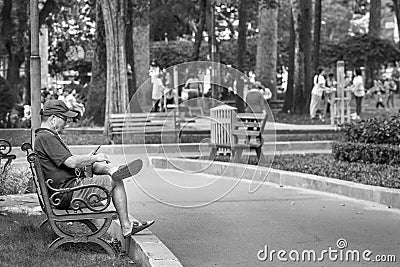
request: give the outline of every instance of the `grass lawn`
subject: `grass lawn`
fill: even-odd
[[[0,212],[0,265],[3,266],[65,266],[136,266],[129,258],[123,257],[112,260],[101,247],[95,244],[64,244],[53,252],[50,252],[47,246],[53,239],[52,232],[48,226],[41,229],[38,228],[40,222],[44,220],[45,216],[29,215],[22,213],[12,213]],[[73,227],[66,224],[64,229],[74,231],[89,231],[83,227]]]

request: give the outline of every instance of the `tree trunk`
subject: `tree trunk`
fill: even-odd
[[[134,96],[131,100],[130,107],[132,112],[137,112],[148,111],[151,109],[152,103],[147,103],[147,106],[142,104],[151,101],[151,99],[146,98],[146,90],[152,90],[151,86],[143,86],[149,79],[150,53],[150,27],[149,20],[150,0],[134,0],[132,6],[132,23],[133,27],[132,32],[134,63],[132,67],[133,75],[135,83],[135,88],[136,88]]]
[[[299,6],[300,4],[300,0],[291,0],[291,6],[293,17],[294,39],[294,60],[293,83],[293,99],[295,100],[293,104],[293,113],[302,113],[302,105],[304,104],[302,92],[304,88],[304,76],[302,75],[302,71],[304,68],[304,64],[303,57],[300,50],[300,38],[301,10]]]
[[[201,43],[203,38],[203,34],[205,27],[206,20],[207,6],[207,0],[200,0],[200,20],[199,18],[198,28],[195,37],[194,49],[193,53],[192,60],[195,61],[199,60]]]
[[[307,0],[301,0],[300,5],[302,9],[301,13],[302,15],[300,31],[300,49],[304,57],[304,69],[303,67],[304,82],[303,97],[304,105],[302,105],[302,113],[308,113],[311,96],[312,86],[313,86],[312,79],[313,75],[312,60],[312,39],[310,38],[311,34],[312,16],[312,5],[311,1]]]
[[[376,39],[380,38],[381,34],[381,0],[373,0],[375,1],[370,1],[370,11],[369,32],[369,37],[375,39],[376,37]],[[366,66],[366,76],[365,83],[367,88],[372,87],[373,85],[373,80],[375,79],[375,75],[374,62],[368,58]]]
[[[245,59],[247,47],[246,43],[247,27],[246,23],[247,21],[247,14],[246,9],[247,9],[246,5],[245,0],[240,0],[239,5],[238,12],[239,16],[238,39],[237,63],[237,69],[243,74],[245,70]],[[242,77],[235,77],[236,83],[237,92],[236,103],[236,107],[238,108],[238,112],[244,112],[244,101],[243,89],[244,83]]]
[[[313,62],[312,60],[313,66],[313,71],[316,73],[318,71],[319,65],[320,45],[321,28],[322,10],[322,0],[315,0],[314,9],[314,22],[313,27],[314,25],[313,32]]]
[[[92,62],[92,74],[86,110],[85,115],[86,118],[92,119],[95,125],[104,125],[105,114],[106,100],[106,75],[107,71],[106,50],[105,32],[103,16],[100,4],[96,4],[96,33],[94,58]]]
[[[312,86],[311,47],[312,49],[311,40],[311,10],[312,8],[311,1],[307,0],[291,0],[292,9],[294,21],[295,43],[294,91],[294,112],[299,114],[308,112]]]
[[[256,67],[256,74],[257,80],[270,89],[272,93],[272,98],[276,99],[277,55],[278,31],[278,14],[279,0],[259,0],[259,32],[257,48]]]
[[[106,99],[106,103],[105,122],[108,123],[108,117],[110,113],[126,113],[129,109],[128,102],[128,82],[127,71],[126,48],[126,24],[127,0],[100,0],[103,14],[106,36],[107,62],[107,76]]]
[[[28,29],[27,25],[28,17],[27,5],[22,1],[16,1],[6,0],[1,3],[2,9],[0,14],[1,20],[0,37],[7,51],[8,57],[8,64],[7,79],[12,89],[15,99],[20,100],[19,95],[20,81],[19,68],[25,60],[25,53],[24,49],[26,32]]]
[[[295,57],[296,39],[294,27],[294,22],[293,13],[291,9],[290,11],[290,29],[289,50],[289,57],[288,76],[287,87],[285,95],[285,100],[283,108],[283,111],[288,113],[292,113],[293,111],[293,98],[294,86],[295,64]]]
[[[374,1],[370,1],[370,12],[369,31],[369,36],[376,38],[380,38],[381,32],[381,0],[372,0]]]

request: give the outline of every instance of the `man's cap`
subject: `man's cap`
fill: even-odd
[[[40,114],[45,116],[56,115],[60,115],[65,117],[72,118],[77,117],[78,113],[74,111],[71,111],[62,100],[48,100],[43,106],[43,108],[40,112]]]

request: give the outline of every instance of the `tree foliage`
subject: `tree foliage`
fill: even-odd
[[[50,60],[49,70],[52,75],[59,73],[66,70],[79,70],[74,67],[79,67],[80,75],[90,72],[90,64],[78,64],[86,62],[82,58],[76,59],[67,56],[80,46],[86,52],[93,49],[93,45],[95,34],[95,16],[93,8],[90,1],[84,0],[75,0],[73,1],[63,1],[58,3],[46,21],[46,23],[49,27],[49,40],[51,40],[49,48],[49,62]]]
[[[376,38],[372,38],[367,35],[358,35],[360,36],[351,37],[339,43],[331,43],[323,45],[322,50],[323,57],[322,58],[324,66],[334,66],[338,60],[343,60],[346,62],[346,66],[350,68],[358,68],[364,66],[368,60],[369,61],[379,64],[383,64],[391,61],[400,60],[400,50],[389,41]]]

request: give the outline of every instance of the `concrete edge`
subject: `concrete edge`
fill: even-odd
[[[176,159],[166,159],[162,157],[151,157],[151,163],[155,168],[176,170],[176,167],[187,170],[202,170],[203,173],[214,175],[221,175],[234,178],[259,181],[267,182],[294,187],[313,190],[330,193],[367,201],[379,203],[394,208],[400,209],[400,190],[368,185],[360,184],[353,182],[309,174],[278,170],[267,167],[263,167],[240,164],[219,162],[214,162],[210,165],[210,161],[200,160]]]
[[[183,266],[178,259],[150,230],[146,229],[141,232],[131,236],[126,244],[122,235],[120,224],[118,220],[114,220],[108,230],[108,232],[111,236],[116,238],[121,241],[122,245],[122,249],[126,251],[126,247],[128,247],[127,253],[130,258],[135,261],[135,263],[143,267],[181,267]]]
[[[171,144],[142,144],[120,145],[102,145],[99,151],[109,155],[120,154],[130,154],[135,153],[148,154],[181,153],[200,153],[209,152],[210,149],[207,143],[182,143],[178,144],[175,143]],[[263,147],[264,151],[270,151],[273,147],[277,153],[288,151],[298,151],[305,150],[303,151],[318,150],[331,150],[332,146],[332,141],[287,141],[285,142],[265,142]],[[83,145],[81,146],[69,146],[72,153],[79,154],[88,154],[98,147],[95,145]],[[17,155],[17,158],[26,157],[26,154],[18,147],[12,147],[11,154]]]

